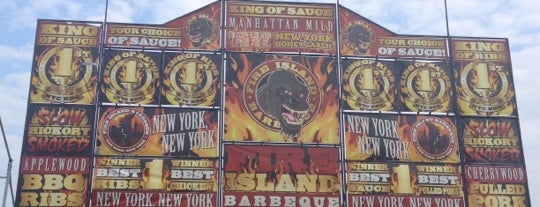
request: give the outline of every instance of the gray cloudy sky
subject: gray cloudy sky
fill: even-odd
[[[451,36],[491,37],[505,37],[509,39],[515,85],[517,93],[518,109],[523,143],[525,152],[532,206],[540,205],[540,196],[536,196],[540,190],[540,158],[540,131],[540,80],[535,62],[540,60],[540,11],[540,0],[448,0],[448,6]],[[0,85],[0,115],[2,119],[12,155],[15,159],[13,174],[17,180],[19,159],[25,120],[27,97],[32,63],[33,47],[37,19],[54,19],[103,21],[104,16],[105,0],[54,0],[40,1],[18,0],[0,0]],[[401,34],[436,35],[446,35],[446,28],[444,18],[444,0],[340,0],[343,5],[361,15],[394,32]],[[109,0],[108,21],[116,22],[161,24],[201,7],[214,1],[204,0]],[[5,175],[7,164],[4,144],[0,143],[0,177]],[[330,0],[310,0],[306,2],[318,2],[335,3]],[[3,190],[4,182],[0,180],[0,185]]]

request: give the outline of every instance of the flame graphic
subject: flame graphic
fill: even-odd
[[[309,114],[312,116],[307,118],[310,122],[305,125],[300,136],[295,141],[305,143],[330,143],[334,144],[339,142],[338,129],[339,127],[337,117],[338,110],[337,95],[337,72],[335,69],[335,60],[322,57],[309,57],[278,55],[270,55],[266,56],[257,54],[237,54],[229,56],[230,65],[227,71],[225,109],[225,140],[230,141],[250,141],[273,142],[280,142],[287,141],[286,136],[277,131],[273,131],[265,128],[257,124],[248,113],[243,101],[243,87],[248,76],[256,61],[263,62],[278,59],[295,61],[311,69],[323,91],[321,91],[321,103],[317,111],[317,106],[311,106]],[[310,97],[314,99],[319,97]]]

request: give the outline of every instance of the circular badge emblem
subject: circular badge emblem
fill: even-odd
[[[467,64],[461,73],[460,84],[463,90],[464,96],[460,97],[465,99],[465,101],[469,102],[469,107],[474,110],[486,113],[491,113],[500,111],[504,109],[513,96],[513,93],[510,92],[509,82],[503,66],[492,62],[474,62]]]
[[[346,46],[359,53],[360,54],[367,54],[373,41],[375,37],[374,33],[369,26],[369,25],[361,21],[353,21],[345,27],[344,31],[342,34],[342,38],[345,42]]]
[[[440,118],[434,117],[427,117],[418,121],[413,125],[412,130],[412,140],[416,150],[423,156],[431,160],[443,160],[449,157],[456,150],[457,144],[457,138],[453,127],[451,124]]]
[[[400,81],[402,96],[402,100],[410,111],[416,111],[447,112],[450,106],[451,88],[449,76],[447,75],[446,71],[439,66],[431,63],[414,62],[405,70],[401,78],[401,83]]]
[[[117,109],[107,114],[104,119],[102,131],[103,141],[110,149],[120,153],[132,153],[144,147],[149,137],[150,131],[150,122],[147,116],[142,112],[133,108],[120,108],[122,109]]]
[[[393,110],[394,94],[394,85],[395,79],[391,70],[384,63],[372,60],[356,60],[349,65],[346,69],[343,76],[343,82],[344,98],[349,107],[354,110]]]
[[[131,52],[126,51],[114,56],[108,63],[105,68],[104,75],[104,83],[102,87],[104,92],[109,101],[117,103],[142,104],[153,103],[159,77],[159,71],[152,57],[145,53]]]
[[[207,15],[201,14],[202,15],[197,15],[190,18],[185,24],[185,29],[187,38],[189,39],[192,46],[196,48],[199,48],[213,41],[216,35],[215,34],[218,29],[217,25],[213,19]]]
[[[218,87],[219,72],[215,63],[208,56],[200,54],[180,54],[172,59],[165,68],[164,75],[164,88],[163,93],[167,99],[171,104],[178,105],[207,106],[211,105],[214,103]]]
[[[272,60],[261,64],[252,70],[246,79],[243,94],[243,99],[245,107],[252,119],[265,128],[275,131],[279,131],[289,138],[295,138],[299,136],[303,127],[311,122],[319,111],[322,96],[316,76],[308,69],[299,63],[287,60]]]
[[[55,47],[43,53],[43,54],[38,61],[38,72],[37,76],[38,80],[35,84],[35,87],[43,94],[42,98],[54,102],[64,102],[73,103],[81,100],[84,98],[84,94],[92,92],[95,81],[92,77],[96,70],[91,51],[86,50],[76,47]]]

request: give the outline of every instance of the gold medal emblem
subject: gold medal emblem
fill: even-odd
[[[431,63],[413,62],[405,71],[401,78],[401,93],[402,91],[401,99],[408,109],[412,111],[446,112],[450,109],[451,85],[448,74],[438,65]]]
[[[36,90],[35,94],[31,94],[32,101],[40,101],[44,100],[48,102],[75,103],[81,103],[88,104],[93,102],[94,92],[93,88],[96,82],[94,75],[96,71],[96,64],[94,63],[91,51],[76,47],[66,47],[61,46],[52,48],[45,52],[38,58],[37,69],[37,77],[33,77],[32,84]]]
[[[512,102],[512,100],[514,93],[511,89],[506,71],[503,65],[491,62],[483,62],[480,61],[467,64],[461,73],[459,83],[462,89],[459,101],[461,111],[467,114],[476,114],[485,115],[493,114],[504,115],[502,114],[511,115],[515,106]]]
[[[394,76],[391,70],[382,62],[371,60],[358,60],[351,63],[346,69],[343,76],[344,80],[343,82],[344,98],[349,107],[354,110],[362,110],[385,111],[393,109],[394,95]]]
[[[165,68],[164,75],[164,86],[163,93],[169,103],[176,105],[205,106],[209,106],[214,103],[219,86],[218,82],[219,78],[219,72],[215,63],[208,56],[200,54],[180,54],[172,59]]]
[[[146,104],[154,102],[154,97],[158,83],[159,77],[159,70],[151,56],[144,53],[136,52],[128,52],[126,51],[114,56],[105,67],[102,90],[105,94],[108,100],[114,103],[143,104]]]

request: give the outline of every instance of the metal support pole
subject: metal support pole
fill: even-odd
[[[12,164],[13,160],[11,156],[7,140],[5,134],[4,128],[2,123],[1,116],[0,118],[0,129],[2,133],[3,140],[5,145],[9,161],[8,160],[8,164],[6,176],[6,181],[4,191],[2,206],[5,206],[7,197],[8,187],[10,186],[11,182],[11,174]],[[13,202],[13,193],[11,193],[12,195],[12,204]]]

